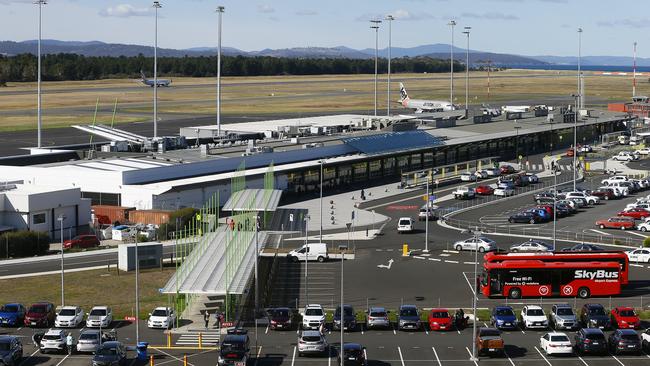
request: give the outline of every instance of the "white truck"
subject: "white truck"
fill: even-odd
[[[326,243],[307,243],[296,249],[291,251],[287,254],[287,258],[294,262],[309,260],[307,261],[314,261],[323,262],[329,258]]]

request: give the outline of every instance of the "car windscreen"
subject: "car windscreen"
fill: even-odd
[[[9,351],[11,348],[11,344],[8,342],[0,342],[0,351]]]
[[[512,310],[510,309],[499,309],[496,311],[496,315],[499,316],[514,316],[514,314]]]
[[[594,307],[589,310],[589,315],[599,316],[603,316],[606,315],[603,308],[598,307]]]
[[[368,314],[372,317],[386,317],[387,315],[387,313],[383,311],[373,311]]]
[[[352,310],[352,308],[348,307],[344,307],[344,315],[349,317],[353,315]],[[336,316],[340,317],[340,308],[337,308],[335,312],[335,316]]]
[[[620,337],[624,340],[633,341],[638,341],[638,335],[634,334],[624,334]]]
[[[526,311],[526,315],[531,316],[543,316],[544,314],[542,309],[529,309]]]
[[[92,316],[106,316],[106,310],[102,309],[93,309],[90,313],[89,315]]]
[[[323,315],[323,311],[322,309],[314,308],[312,309],[308,309],[305,311],[305,315],[308,316],[321,316]]]
[[[480,332],[480,336],[484,336],[482,337],[489,336],[500,336],[500,332],[498,330],[494,329],[482,329]]]
[[[321,337],[317,336],[303,336],[302,339],[303,341],[308,342],[319,342],[321,339]]]
[[[288,318],[289,316],[289,310],[287,309],[277,309],[272,311],[272,316],[276,318]]]
[[[117,355],[117,348],[113,347],[101,347],[96,353],[97,355],[106,356],[113,356]]]
[[[413,317],[418,315],[417,312],[418,311],[414,308],[405,308],[400,310],[400,316],[403,317]]]
[[[559,335],[555,336],[551,336],[551,341],[556,342],[568,342],[570,341],[568,337],[563,335]]]
[[[408,225],[410,224],[410,220],[406,219],[402,219],[404,220],[399,220],[399,225]]]
[[[431,316],[433,317],[431,318],[449,318],[449,316],[448,312],[444,311],[439,311],[441,312],[433,312]]]
[[[82,333],[79,338],[81,340],[87,340],[89,341],[98,339],[98,334],[94,333]]]
[[[157,309],[152,312],[152,316],[161,317],[166,317],[168,313],[166,310],[162,309]]]
[[[225,352],[239,352],[243,351],[245,347],[244,343],[238,342],[232,342],[224,341],[224,342],[221,346],[222,351]]]
[[[568,315],[566,316],[574,315],[573,312],[574,311],[570,308],[558,308],[556,312],[558,316],[559,315]]]
[[[625,317],[632,317],[636,316],[635,312],[634,311],[630,309],[625,309],[627,310],[622,310],[618,313],[622,316]]]
[[[7,313],[14,313],[18,312],[18,306],[14,305],[5,305],[0,308],[0,312]]]
[[[60,340],[62,339],[61,336],[57,335],[46,335],[48,334],[44,335],[42,339],[45,340]]]
[[[45,306],[34,306],[29,309],[30,314],[31,313],[37,313],[41,314],[42,313],[46,313],[46,309],[47,310]]]
[[[589,333],[586,335],[586,339],[595,340],[603,340],[605,339],[604,334],[598,333]]]
[[[59,313],[59,315],[64,316],[74,316],[76,313],[77,312],[73,309],[62,309]]]

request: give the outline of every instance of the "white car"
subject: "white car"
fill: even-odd
[[[613,192],[615,197],[623,197],[624,195],[624,190],[619,187],[604,185],[606,186],[601,186],[597,189],[611,189]]]
[[[509,187],[499,187],[495,189],[493,195],[495,196],[504,197],[513,196],[515,192],[513,188]]]
[[[307,304],[302,315],[302,329],[320,329],[323,324],[325,320],[325,312],[321,305],[317,304]]]
[[[86,327],[91,328],[105,328],[110,327],[113,320],[113,314],[111,308],[106,306],[94,306],[91,310],[87,315],[86,323]]]
[[[618,181],[626,181],[628,180],[627,176],[620,175],[616,175],[608,178],[601,181],[601,184],[605,185],[609,185],[611,183]]]
[[[641,208],[650,211],[650,203],[644,203],[636,202],[638,203],[627,204],[623,211],[628,211],[632,210],[636,208]]]
[[[547,355],[560,354],[573,354],[573,349],[572,344],[569,337],[565,333],[557,332],[550,332],[552,333],[547,333],[540,338],[540,349],[544,351]]]
[[[465,172],[467,173],[462,173],[460,176],[461,181],[468,182],[473,182],[477,180],[477,177],[474,172]]]
[[[176,321],[176,315],[173,309],[165,307],[158,307],[153,310],[153,312],[149,314],[149,318],[147,322],[148,328],[168,329],[172,327]]]
[[[642,249],[639,249],[628,251],[626,253],[630,262],[639,262],[650,263],[650,249],[640,248]]]
[[[650,155],[650,148],[648,147],[646,147],[641,149],[635,150],[635,154],[640,155]]]
[[[485,179],[489,176],[487,171],[485,170],[477,170],[474,174],[477,178],[478,179]]]
[[[650,221],[647,221],[650,217],[646,217],[646,221],[644,221],[638,224],[636,228],[638,230],[644,232],[650,231]]]
[[[485,169],[486,172],[489,177],[497,177],[501,175],[501,172],[499,168],[489,168]]]
[[[589,205],[593,205],[601,203],[600,202],[600,198],[596,196],[589,195],[584,192],[580,192],[579,191],[575,192],[569,192],[565,194],[565,199],[580,198],[582,198],[586,200]]]
[[[413,231],[414,227],[414,220],[413,220],[409,217],[400,217],[398,221],[397,229],[398,233],[411,232]]]
[[[543,242],[534,240],[530,240],[510,247],[510,252],[547,252],[552,250],[551,246]]]
[[[55,328],[76,328],[83,322],[84,318],[84,312],[82,308],[78,306],[63,306],[56,316],[55,323]]]
[[[588,153],[593,152],[593,147],[590,145],[583,145],[578,147],[578,152]]]
[[[650,345],[650,329],[646,329],[642,334],[641,336],[642,342],[642,349],[646,349],[645,350],[649,349]]]
[[[59,352],[63,353],[67,351],[66,340],[66,335],[64,330],[58,329],[49,329],[43,336],[39,344],[39,348],[40,352],[44,354],[50,352]]]
[[[467,250],[474,251],[478,249],[479,252],[485,252],[497,250],[497,246],[496,242],[486,237],[482,237],[476,238],[473,237],[465,240],[454,242],[454,249],[458,251]]]
[[[471,188],[463,186],[464,187],[459,187],[455,190],[453,192],[454,198],[457,199],[471,199],[475,198],[476,194],[474,188]]]
[[[526,175],[530,183],[533,184],[539,183],[539,178],[536,174],[532,173],[526,173]]]
[[[521,319],[523,327],[527,329],[532,328],[539,328],[544,329],[548,327],[548,319],[544,311],[540,306],[536,305],[528,305],[524,306],[521,312]]]

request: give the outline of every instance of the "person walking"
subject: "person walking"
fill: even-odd
[[[204,312],[204,316],[205,328],[207,331],[208,327],[210,318],[210,315],[208,311],[207,310]]]
[[[69,356],[72,355],[74,344],[74,338],[71,333],[68,333],[66,339],[66,345],[67,351]]]

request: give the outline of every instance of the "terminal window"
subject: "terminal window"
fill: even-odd
[[[45,224],[46,222],[46,214],[44,213],[39,213],[32,215],[32,225],[36,225]]]

